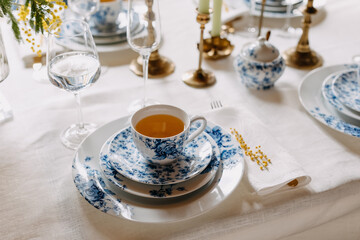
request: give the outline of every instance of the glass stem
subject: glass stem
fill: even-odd
[[[286,1],[287,6],[286,7],[286,16],[285,23],[283,27],[284,30],[287,31],[288,31],[288,30],[290,27],[290,17],[292,6],[292,1]]]
[[[144,88],[144,92],[143,107],[147,106],[146,105],[147,96],[146,85],[148,78],[148,68],[150,53],[145,53],[147,54],[142,54],[143,66],[143,72]]]
[[[76,99],[78,115],[78,125],[80,130],[84,129],[83,114],[82,116],[81,100],[80,94],[81,93],[77,92],[75,94],[74,92],[75,99]]]

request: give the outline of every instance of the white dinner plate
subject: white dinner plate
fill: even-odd
[[[111,164],[120,174],[134,181],[146,184],[156,185],[173,184],[182,182],[191,179],[204,170],[210,162],[212,155],[212,147],[207,135],[202,133],[187,145],[179,156],[177,160],[167,165],[154,164],[147,161],[137,149],[133,140],[131,131],[131,127],[126,127],[116,134],[109,145],[109,153],[108,157]]]
[[[170,198],[182,196],[190,193],[195,191],[199,189],[213,179],[218,169],[220,162],[220,153],[218,148],[214,140],[209,136],[209,140],[211,144],[213,153],[211,161],[207,167],[197,176],[185,182],[176,184],[162,185],[157,186],[145,184],[138,183],[128,179],[117,172],[112,166],[108,158],[109,152],[109,147],[110,143],[115,136],[111,136],[106,142],[101,149],[100,154],[100,167],[105,178],[110,182],[124,191],[137,196],[153,198]]]
[[[347,119],[340,115],[332,108],[326,105],[324,100],[322,96],[322,92],[321,88],[324,80],[331,74],[341,71],[350,69],[358,67],[355,64],[351,65],[343,64],[345,65],[337,65],[319,68],[312,71],[305,76],[302,81],[299,88],[298,92],[300,101],[305,109],[316,119],[322,123],[340,132],[357,137],[360,137],[360,125],[357,120],[351,119]]]
[[[357,119],[360,123],[360,116],[354,113],[348,109],[341,103],[339,98],[336,95],[333,90],[333,82],[336,78],[344,72],[342,70],[341,72],[337,72],[329,75],[324,81],[322,87],[322,92],[323,96],[327,102],[328,103],[334,108],[342,114],[350,118]],[[348,70],[345,71],[348,72]]]
[[[144,198],[129,194],[114,186],[109,183],[102,177],[99,162],[99,153],[102,146],[109,137],[121,129],[128,126],[128,117],[124,117],[107,124],[101,127],[95,131],[84,140],[75,154],[72,168],[73,170],[73,179],[76,187],[89,204],[98,209],[106,213],[130,220],[140,222],[173,222],[188,219],[203,214],[216,206],[229,196],[238,185],[242,178],[244,171],[244,160],[242,151],[238,143],[230,133],[226,132],[223,128],[208,121],[208,125],[206,131],[214,140],[219,147],[220,153],[221,163],[214,179],[196,192],[181,197],[168,199],[156,199]]]
[[[360,81],[358,78],[359,76],[357,72],[358,70],[357,68],[356,71],[350,71],[344,72],[340,74],[333,80],[332,89],[335,95],[339,100],[339,101],[347,107],[356,112],[359,114],[360,112]]]

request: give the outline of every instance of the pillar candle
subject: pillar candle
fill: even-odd
[[[209,0],[199,0],[198,12],[199,11],[201,13],[209,13]]]
[[[214,0],[213,5],[213,11],[212,26],[211,35],[212,37],[219,36],[220,36],[221,26],[221,16],[222,4],[222,0]]]

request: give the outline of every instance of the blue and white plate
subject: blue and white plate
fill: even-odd
[[[108,139],[103,146],[100,152],[100,168],[102,169],[102,173],[107,180],[122,190],[131,194],[143,197],[154,198],[169,198],[182,196],[190,193],[195,191],[199,189],[205,185],[214,178],[219,166],[220,162],[220,153],[215,141],[210,137],[207,138],[211,144],[213,153],[212,158],[210,162],[206,168],[197,176],[185,182],[180,183],[176,184],[162,185],[151,185],[139,183],[128,179],[117,172],[112,166],[109,160],[109,146],[115,135]]]
[[[350,71],[339,74],[333,81],[332,90],[341,103],[345,105],[347,107],[358,113],[360,113],[360,84],[357,71]]]
[[[122,175],[134,181],[147,184],[158,185],[173,184],[182,182],[192,178],[204,170],[211,161],[212,153],[212,148],[208,136],[202,133],[187,145],[182,153],[175,162],[167,165],[152,164],[145,159],[137,149],[132,138],[131,128],[127,127],[119,132],[112,140],[109,146],[109,160],[113,167]]]
[[[241,180],[244,173],[244,159],[242,151],[235,138],[221,127],[209,121],[207,125],[206,131],[216,143],[220,152],[221,163],[214,179],[203,187],[194,192],[181,197],[175,198],[154,199],[144,198],[130,194],[111,184],[102,177],[101,173],[102,171],[99,165],[99,153],[104,142],[120,128],[128,127],[128,116],[106,124],[95,131],[84,140],[79,147],[75,155],[72,167],[73,173],[73,180],[79,192],[89,204],[103,212],[122,218],[138,222],[149,222],[154,223],[179,221],[195,217],[204,213],[217,206],[227,198],[236,188]],[[77,204],[85,204],[85,201],[76,203]]]
[[[337,72],[333,74],[331,74],[325,79],[323,84],[322,87],[322,93],[324,98],[331,107],[333,107],[342,114],[346,117],[352,118],[357,120],[360,121],[360,116],[354,113],[348,109],[341,103],[339,98],[334,94],[333,87],[333,82],[339,75],[343,73],[342,70],[341,72]]]
[[[357,65],[354,64],[350,65],[345,64],[343,65],[337,65],[319,68],[308,73],[303,79],[300,85],[299,90],[299,97],[300,101],[306,110],[317,120],[333,129],[346,134],[357,137],[360,137],[360,123],[356,119],[352,119],[346,118],[333,108],[326,105],[324,100],[322,96],[322,85],[325,78],[334,73],[338,72],[357,68]]]

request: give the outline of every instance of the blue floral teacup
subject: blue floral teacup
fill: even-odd
[[[99,9],[92,15],[89,22],[90,26],[96,28],[98,31],[103,32],[112,32],[116,31],[118,25],[120,24],[119,19],[119,15],[122,9],[122,0],[101,0],[100,3]]]
[[[195,116],[190,118],[186,112],[179,108],[168,105],[161,105],[159,104],[146,107],[139,110],[133,114],[130,120],[132,134],[133,140],[137,149],[143,156],[147,160],[152,163],[164,165],[169,164],[177,160],[178,156],[183,150],[185,146],[206,129],[207,121],[203,116]],[[145,121],[160,121],[155,118],[165,116],[176,119],[176,121],[180,120],[183,127],[179,130],[180,132],[175,135],[158,137],[151,137],[149,133],[147,133],[138,127]],[[190,125],[196,121],[201,121],[200,127],[190,134]],[[159,125],[159,123],[151,123],[154,125]],[[168,124],[162,122],[161,126]]]

